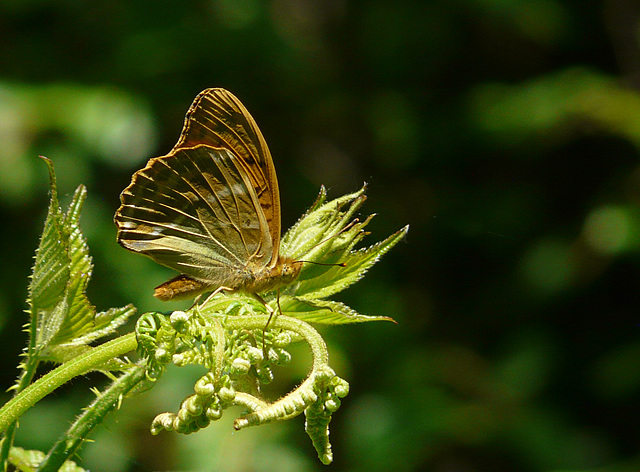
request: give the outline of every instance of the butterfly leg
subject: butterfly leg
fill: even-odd
[[[266,348],[266,333],[268,329],[270,323],[273,317],[275,312],[273,308],[267,304],[265,300],[261,296],[256,293],[251,293],[252,297],[253,296],[265,307],[269,314],[269,317],[265,326],[262,330],[263,332],[263,340],[262,342],[263,354],[266,361],[268,358],[268,354]],[[278,293],[278,309],[279,307],[279,291]]]
[[[223,286],[220,286],[210,294],[207,297],[199,306],[202,307],[206,305],[214,296],[223,291],[233,292],[232,291],[234,290],[231,288]],[[198,302],[201,295],[199,295],[194,301],[193,305],[190,308],[190,309],[198,305]]]

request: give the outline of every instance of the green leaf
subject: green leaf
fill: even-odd
[[[120,308],[112,308],[106,311],[97,314],[92,321],[91,330],[73,340],[69,344],[87,344],[101,338],[115,333],[117,328],[125,324],[130,317],[136,313],[136,308],[132,305],[128,305]]]
[[[314,299],[325,298],[343,290],[363,277],[367,270],[377,262],[380,258],[400,241],[408,233],[408,225],[384,240],[364,249],[350,252],[339,260],[345,263],[346,267],[334,266],[324,272],[323,274],[307,280],[302,281],[296,291],[301,296],[305,299]]]
[[[55,362],[63,362],[84,351],[79,347],[115,332],[136,310],[131,306],[112,309],[98,315],[86,296],[86,291],[92,272],[93,267],[88,246],[79,226],[79,220],[82,206],[86,198],[86,188],[82,185],[78,187],[65,215],[58,206],[55,172],[51,161],[43,157],[49,169],[51,185],[51,199],[43,233],[36,255],[36,259],[29,291],[30,295],[32,334],[35,338],[34,349],[39,356]]]
[[[264,296],[272,307],[276,307],[279,296],[280,308],[290,316],[310,322],[329,324],[336,324],[391,319],[383,316],[363,316],[342,304],[322,300],[339,292],[361,279],[364,275],[380,258],[400,241],[408,233],[408,225],[382,241],[364,249],[354,250],[355,246],[368,234],[365,230],[373,215],[361,220],[353,216],[365,201],[366,183],[360,191],[326,202],[326,191],[322,188],[318,198],[311,208],[284,236],[281,244],[283,257],[305,262],[296,281]]]
[[[284,314],[306,322],[330,325],[347,324],[374,321],[393,321],[392,318],[384,316],[369,316],[358,314],[357,312],[341,302],[326,300],[308,299],[300,297],[283,297],[280,301],[280,305]]]
[[[92,328],[95,309],[89,302],[85,293],[92,271],[92,264],[87,245],[78,225],[77,214],[74,218],[72,211],[75,207],[79,210],[86,196],[86,189],[82,185],[77,190],[66,218],[64,229],[70,230],[68,251],[70,272],[65,295],[67,299],[68,313],[54,339],[54,344],[64,343],[86,332]]]
[[[326,244],[331,245],[336,237],[347,225],[351,217],[367,198],[363,195],[367,186],[363,186],[359,191],[333,200],[325,204],[326,192],[322,188],[318,198],[310,210],[301,217],[282,238],[281,245],[281,251],[284,256],[297,260],[304,260],[317,261],[318,257],[326,252]],[[340,211],[346,204],[351,204],[347,211]]]
[[[58,363],[63,363],[91,349],[88,345],[92,342],[103,337],[116,333],[117,328],[123,325],[132,315],[136,313],[136,308],[132,305],[128,305],[120,308],[111,308],[105,312],[101,312],[91,319],[89,324],[83,325],[80,330],[85,334],[75,336],[65,342],[53,343],[40,355],[47,360]],[[100,370],[120,370],[128,365],[121,362],[116,359],[107,365],[101,366]]]
[[[68,233],[68,252],[70,273],[65,295],[67,299],[68,313],[54,339],[53,344],[61,344],[84,334],[93,328],[93,322],[95,315],[95,309],[89,302],[85,294],[88,283],[91,276],[93,267],[87,243],[79,227],[79,217],[83,202],[86,198],[86,190],[85,186],[79,186],[65,216],[63,229]]]
[[[68,253],[68,240],[63,229],[63,223],[64,217],[58,205],[56,179],[53,166],[50,160],[43,158],[49,169],[51,186],[51,197],[49,208],[39,246],[36,251],[35,262],[29,290],[29,302],[31,306],[31,323],[36,327],[31,333],[36,336],[33,343],[35,350],[39,351],[48,345],[59,329],[67,312],[65,293],[70,273]]]

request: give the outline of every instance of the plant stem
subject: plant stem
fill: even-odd
[[[130,333],[103,344],[63,364],[46,374],[14,397],[0,409],[0,432],[4,431],[26,411],[46,395],[73,378],[100,367],[104,363],[126,353],[136,349],[137,345],[135,333]]]
[[[271,329],[277,328],[295,332],[304,338],[309,345],[312,354],[313,370],[317,370],[321,366],[328,365],[328,351],[323,339],[319,333],[309,324],[295,318],[283,315],[279,315],[275,320],[271,322]],[[223,323],[227,329],[259,329],[264,327],[266,322],[270,317],[267,315],[254,315],[250,316],[226,317]]]
[[[36,356],[28,356],[27,361],[22,366],[22,372],[19,380],[15,388],[16,392],[16,396],[21,392],[26,389],[31,382],[35,374],[39,362]],[[8,458],[13,442],[17,425],[17,421],[12,421],[10,425],[8,426],[2,442],[2,446],[0,452],[0,462],[3,471],[7,471]]]
[[[31,320],[29,332],[29,342],[26,354],[26,361],[21,365],[22,371],[19,381],[15,387],[15,398],[30,385],[39,365],[40,361],[36,351],[37,327],[37,323],[34,321],[38,319],[37,311],[31,303]],[[13,421],[6,429],[2,443],[0,454],[0,462],[2,471],[6,472],[10,450],[13,445],[17,422]]]
[[[94,427],[102,422],[105,416],[120,404],[122,397],[145,379],[146,368],[136,365],[120,376],[102,393],[96,399],[76,420],[66,433],[62,436],[49,452],[37,470],[39,472],[53,472],[59,470],[66,460],[73,455]]]
[[[303,394],[310,390],[315,382],[315,375],[328,366],[328,350],[322,337],[312,326],[305,322],[288,316],[280,315],[272,323],[273,328],[279,328],[294,332],[303,337],[310,347],[312,358],[312,369],[306,380],[297,388],[281,399],[268,405],[248,394],[237,397],[237,403],[249,408],[250,413],[239,418],[233,423],[236,430],[274,420],[276,418],[287,418],[295,416],[302,412],[300,405],[304,406]],[[265,322],[270,318],[266,315],[257,315],[248,317],[228,317],[225,321],[226,329],[257,329],[265,326]]]

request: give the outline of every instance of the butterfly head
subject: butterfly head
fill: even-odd
[[[281,267],[280,280],[283,285],[293,282],[299,275],[302,267],[303,261],[295,261],[289,258],[281,258]]]

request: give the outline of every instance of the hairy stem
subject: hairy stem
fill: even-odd
[[[325,342],[321,336],[310,324],[292,317],[280,315],[270,323],[270,329],[282,329],[295,332],[304,338],[310,347],[313,361],[313,370],[317,370],[321,366],[328,365],[328,351]],[[250,316],[226,317],[224,323],[226,328],[234,330],[239,329],[247,329],[247,330],[264,328],[270,315],[254,315]]]
[[[26,389],[31,382],[35,374],[39,362],[36,356],[28,356],[27,361],[22,366],[22,372],[19,380],[15,388],[16,394],[14,398],[18,396],[18,394]],[[8,426],[4,435],[0,452],[0,464],[2,464],[1,470],[6,471],[9,455],[13,442],[17,425],[17,421],[13,420]],[[29,352],[32,352],[31,347]]]
[[[328,350],[322,337],[311,325],[295,318],[280,315],[272,322],[272,327],[292,331],[303,337],[310,347],[312,356],[312,369],[308,377],[298,388],[279,400],[268,405],[247,393],[236,399],[237,403],[246,407],[252,412],[235,420],[234,426],[237,430],[247,427],[271,421],[276,418],[286,418],[295,416],[301,412],[306,402],[305,395],[315,381],[315,376],[328,367]],[[270,316],[264,315],[255,315],[248,317],[230,317],[225,320],[225,324],[228,329],[256,329],[264,327]]]
[[[106,415],[118,406],[125,395],[145,379],[145,366],[135,365],[118,378],[88,406],[69,429],[52,448],[37,470],[41,472],[55,472],[75,453],[95,426],[101,423]]]
[[[30,385],[40,362],[36,350],[37,328],[37,311],[31,302],[31,320],[29,332],[29,341],[27,351],[25,356],[27,360],[21,365],[22,371],[19,380],[15,387],[15,398]],[[13,421],[6,428],[0,451],[0,462],[2,471],[5,472],[7,469],[9,455],[13,442],[17,426],[17,422]],[[5,430],[3,427],[0,431]]]
[[[0,432],[3,432],[27,410],[33,406],[44,397],[68,381],[77,376],[98,368],[106,362],[137,348],[137,341],[134,333],[130,333],[103,344],[63,364],[46,374],[14,397],[0,409]]]

